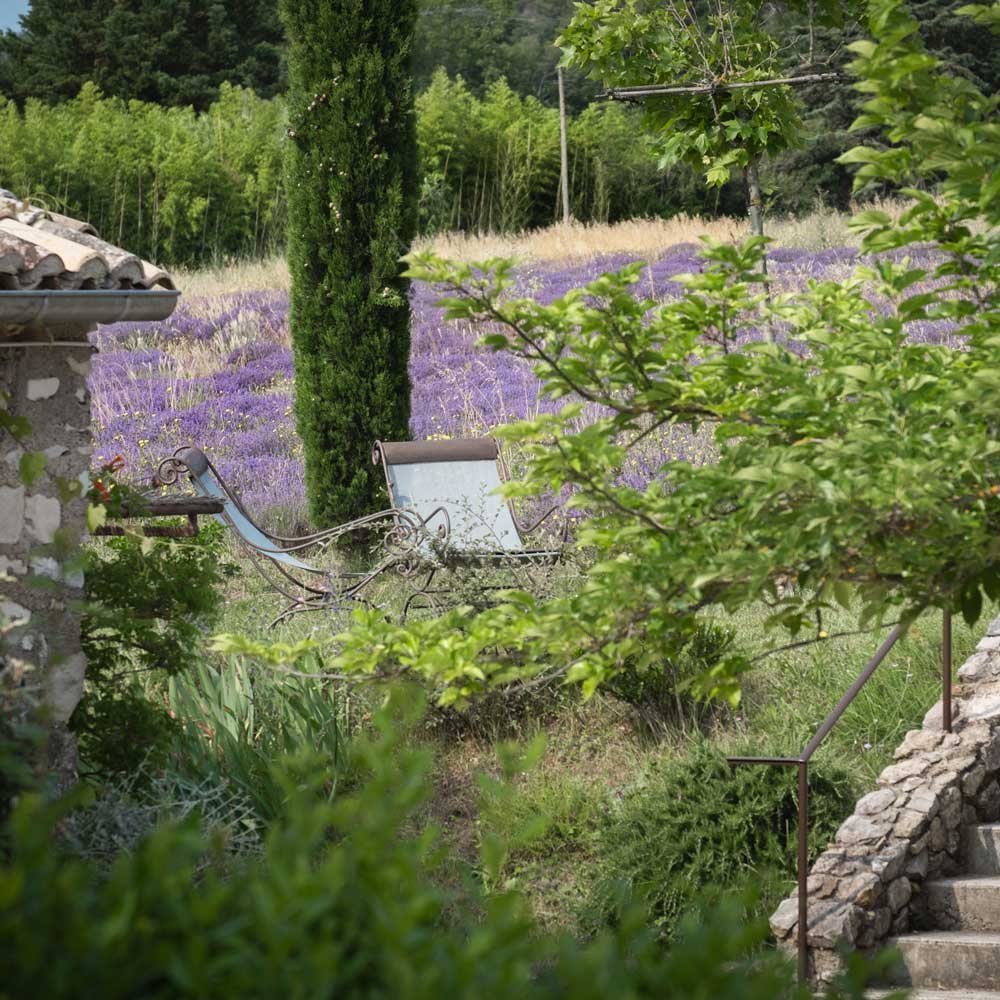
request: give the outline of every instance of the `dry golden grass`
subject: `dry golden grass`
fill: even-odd
[[[623,253],[633,255],[638,259],[654,259],[676,244],[697,242],[704,235],[720,240],[736,242],[750,235],[747,220],[730,217],[710,219],[680,215],[669,219],[635,219],[614,224],[581,224],[559,225],[512,235],[448,233],[418,241],[417,248],[431,248],[442,256],[464,261],[477,261],[500,256],[535,261],[580,261],[607,254]],[[767,220],[766,231],[777,245],[814,250],[858,244],[857,238],[847,227],[852,214],[821,207],[801,218]],[[881,209],[896,219],[906,206],[902,201],[878,200],[863,207]]]
[[[747,220],[735,218],[706,219],[681,215],[668,219],[637,219],[611,224],[563,224],[516,234],[480,234],[446,233],[416,241],[415,249],[432,249],[441,256],[463,261],[480,261],[494,257],[508,257],[537,262],[581,261],[608,254],[626,254],[645,260],[655,259],[676,244],[697,242],[704,235],[725,241],[737,241],[749,235]],[[238,292],[289,287],[289,273],[284,259],[275,257],[262,261],[237,262],[226,267],[175,272],[176,285],[190,298]],[[851,215],[820,207],[802,218],[768,220],[765,229],[776,245],[814,250],[857,244],[857,239],[847,226]],[[895,218],[904,210],[904,202],[882,199],[864,206],[885,211]]]
[[[652,257],[677,244],[695,242],[704,234],[723,240],[737,240],[745,234],[746,226],[739,221],[728,218],[708,220],[681,215],[668,219],[636,219],[613,224],[590,224],[574,223],[509,235],[448,233],[418,242],[418,248],[429,247],[442,256],[465,261],[486,259],[492,257],[513,257],[537,261],[583,260],[607,254],[626,253],[642,257]]]
[[[232,293],[284,288],[289,287],[290,282],[287,264],[283,258],[273,257],[259,261],[237,261],[226,266],[194,270],[179,269],[172,272],[177,287],[188,297],[200,297]]]

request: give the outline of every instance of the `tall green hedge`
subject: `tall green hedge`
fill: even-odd
[[[289,267],[292,278],[291,329],[295,361],[297,423],[305,449],[307,493],[314,522],[325,526],[357,517],[381,502],[378,472],[369,459],[373,439],[402,439],[407,435],[410,397],[408,374],[409,322],[408,286],[399,258],[408,251],[416,229],[416,140],[410,64],[417,0],[282,0],[280,8],[290,41],[286,175],[289,217]]]

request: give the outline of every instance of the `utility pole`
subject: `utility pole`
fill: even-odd
[[[560,64],[557,69],[560,122],[561,181],[563,216],[563,222],[567,225],[571,222],[570,207],[567,134],[564,76],[564,69]]]

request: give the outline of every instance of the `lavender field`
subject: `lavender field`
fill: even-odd
[[[120,454],[125,458],[124,477],[140,484],[149,481],[158,462],[181,446],[192,443],[204,448],[252,509],[282,524],[304,523],[305,513],[301,445],[295,430],[293,410],[293,368],[289,334],[287,288],[271,288],[185,298],[169,321],[155,326],[123,323],[99,328],[93,339],[99,348],[91,381],[95,422],[95,466]],[[410,371],[413,388],[411,432],[414,439],[484,435],[503,424],[557,406],[539,397],[537,380],[526,362],[476,346],[477,332],[466,324],[444,323],[432,289],[418,284],[412,292],[413,318]],[[804,287],[808,280],[846,279],[859,260],[854,247],[811,251],[780,247],[772,251],[770,267],[777,293]],[[518,273],[519,292],[547,302],[632,259],[628,254],[618,253],[575,262],[539,262],[522,265]],[[623,474],[636,486],[647,480],[667,457],[704,461],[711,454],[708,442],[674,429],[647,443]],[[636,293],[661,300],[678,294],[677,275],[699,270],[698,245],[686,242],[667,249],[647,265]],[[929,324],[915,336],[932,341],[946,339],[951,331]]]

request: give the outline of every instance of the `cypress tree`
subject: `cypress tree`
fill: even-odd
[[[416,224],[416,144],[411,77],[411,49],[417,11],[417,0],[281,0],[280,10],[289,41],[289,118],[286,168],[289,214],[289,268],[292,276],[291,325],[295,365],[297,426],[305,448],[306,483],[312,517],[318,526],[329,526],[371,511],[383,502],[384,487],[369,457],[373,440],[407,437],[410,400],[408,370],[410,309],[400,258],[409,248]]]

